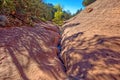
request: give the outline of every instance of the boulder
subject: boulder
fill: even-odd
[[[7,26],[9,22],[8,19],[5,15],[0,15],[0,27],[3,27]]]

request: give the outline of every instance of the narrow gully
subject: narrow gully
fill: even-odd
[[[58,51],[57,55],[62,64],[64,72],[66,72],[66,68],[63,61],[61,57],[61,55],[60,55],[62,50],[60,49],[62,49],[61,40],[62,40],[61,37],[62,36],[61,29],[59,27],[59,32],[60,38],[57,46],[58,50]]]

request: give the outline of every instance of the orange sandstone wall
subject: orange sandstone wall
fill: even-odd
[[[97,1],[90,5],[85,8],[85,10],[84,10],[76,16],[67,21],[65,25],[63,25],[63,30],[62,39],[61,43],[62,47],[61,57],[65,65],[67,75],[71,76],[72,77],[76,80],[120,80],[120,0],[97,0]]]

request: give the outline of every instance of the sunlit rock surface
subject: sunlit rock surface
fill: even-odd
[[[66,20],[66,24],[63,27],[63,31],[61,45],[62,47],[61,57],[65,65],[67,75],[73,78],[75,79],[73,80],[120,80],[120,0],[97,0],[97,1],[90,5],[85,8],[81,13],[67,21]],[[87,11],[90,10],[91,8],[91,11]]]
[[[39,23],[41,24],[36,24],[36,26],[32,28],[33,27],[23,27],[5,28],[0,28],[0,80],[65,80],[66,76],[61,62],[58,58],[57,55],[58,51],[57,46],[60,37],[58,28],[49,23],[50,24],[44,23]]]

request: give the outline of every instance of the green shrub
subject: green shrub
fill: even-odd
[[[14,1],[12,0],[0,0],[0,13],[4,14],[5,13],[9,13],[15,10],[15,8]]]
[[[63,9],[59,4],[54,6],[53,4],[46,3],[45,4],[43,0],[0,0],[0,14],[8,15],[9,17],[15,19],[15,18],[19,19],[23,23],[30,25],[29,24],[31,25],[33,20],[33,22],[35,21],[34,17],[38,19],[46,22],[47,21],[52,21],[58,25],[62,25],[64,20],[66,20],[70,18],[71,17],[71,13],[66,11],[63,11]]]
[[[63,14],[62,7],[58,4],[59,5],[55,5],[54,7],[56,10],[56,12],[54,14],[53,22],[60,26],[63,24],[63,19],[62,18]]]
[[[96,1],[97,0],[83,0],[83,3],[81,3],[85,6],[87,6],[92,3]]]

